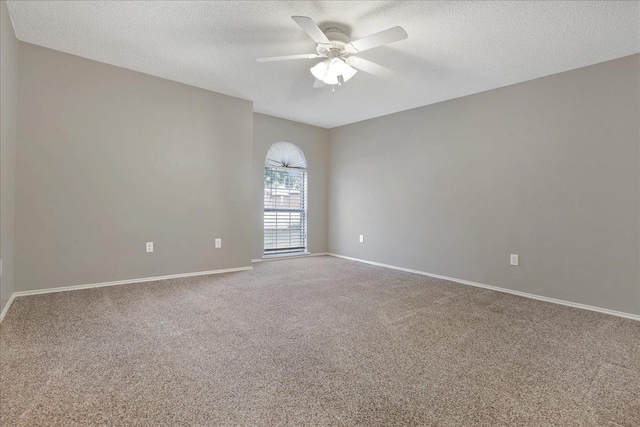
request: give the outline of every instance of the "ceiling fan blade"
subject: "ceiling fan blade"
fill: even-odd
[[[352,42],[346,45],[347,50],[353,53],[360,52],[377,47],[398,41],[403,40],[408,38],[408,35],[402,27],[397,26],[390,29],[385,30]]]
[[[313,85],[313,88],[321,88],[327,85],[319,79],[316,79]]]
[[[287,60],[298,59],[310,59],[323,57],[322,55],[316,54],[298,54],[296,55],[291,55],[271,57],[261,58],[256,59],[257,62],[267,62]]]
[[[330,44],[329,40],[323,32],[309,17],[299,16],[292,16],[292,18],[312,39],[318,44]]]
[[[357,57],[351,56],[346,59],[347,64],[358,70],[365,72],[380,78],[387,79],[393,76],[395,72],[387,68],[365,59]]]

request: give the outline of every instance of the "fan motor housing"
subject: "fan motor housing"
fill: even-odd
[[[329,40],[331,45],[318,44],[316,49],[317,53],[322,55],[326,55],[333,52],[335,56],[341,56],[347,54],[346,45],[350,42],[350,38],[343,31],[336,27],[329,27],[323,31]]]
[[[328,27],[323,32],[332,43],[335,42],[346,44],[350,42],[350,38],[343,31],[336,27]]]

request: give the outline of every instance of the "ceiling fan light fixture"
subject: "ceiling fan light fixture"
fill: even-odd
[[[330,85],[336,85],[340,82],[338,80],[338,76],[339,75],[328,72],[327,73],[323,81],[325,84]]]
[[[357,73],[356,69],[347,64],[345,64],[345,68],[342,74],[342,77],[345,83],[347,81]]]
[[[322,61],[317,64],[310,69],[311,72],[314,77],[319,80],[324,81],[325,76],[327,72],[329,64],[329,59]]]
[[[335,85],[339,83],[339,76],[345,82],[355,75],[357,71],[343,60],[339,58],[333,58],[322,61],[310,69],[313,76],[324,83],[330,85]]]

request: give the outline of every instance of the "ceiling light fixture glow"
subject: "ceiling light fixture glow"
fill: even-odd
[[[310,70],[313,76],[319,80],[323,80],[326,73],[328,69],[329,60],[327,59],[317,64],[313,67]]]
[[[310,70],[313,76],[324,83],[330,85],[335,85],[339,83],[339,78],[341,75],[343,82],[347,81],[356,74],[357,70],[350,66],[343,60],[339,58],[333,58],[331,59],[327,59],[317,64],[313,67]]]

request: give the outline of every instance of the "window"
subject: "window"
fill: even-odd
[[[307,243],[307,181],[306,160],[301,150],[293,144],[286,142],[280,142],[273,145],[269,151],[265,164],[264,183],[264,255],[294,254],[306,251]]]

